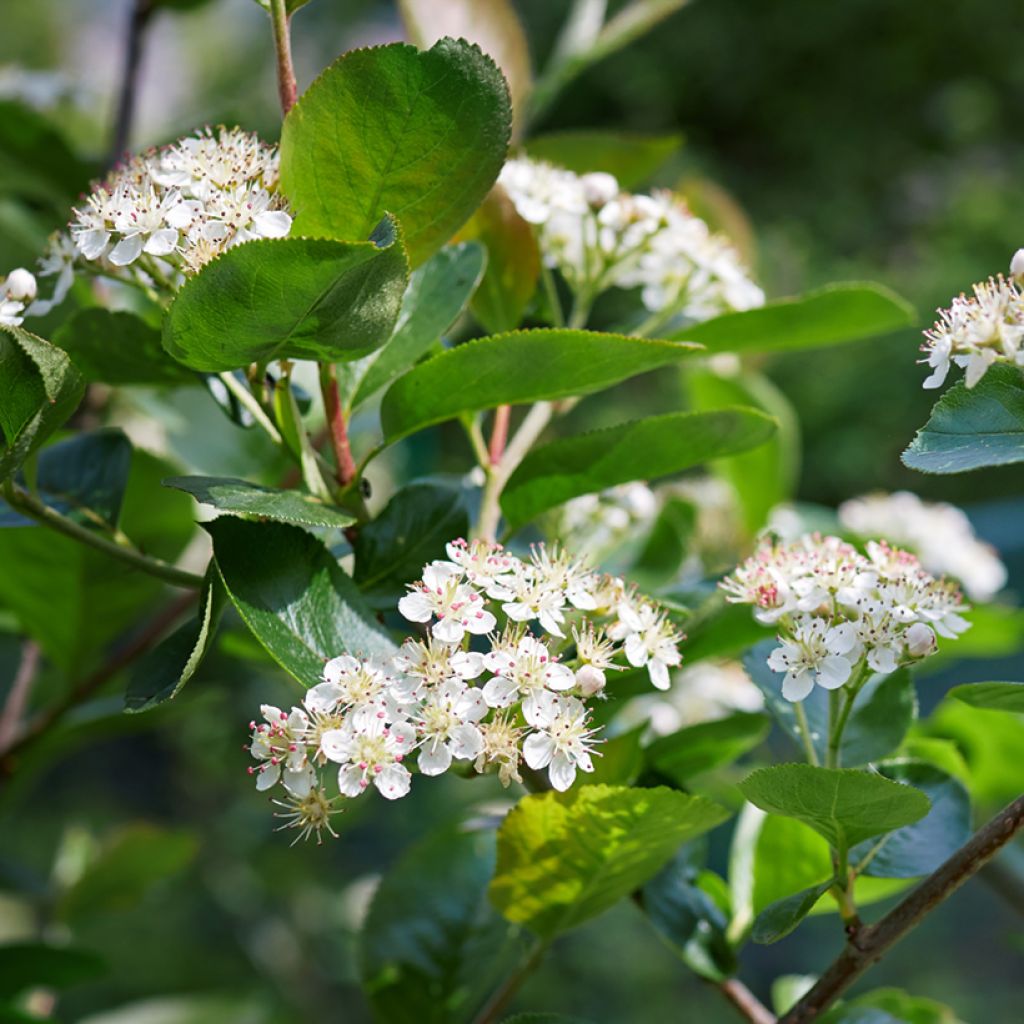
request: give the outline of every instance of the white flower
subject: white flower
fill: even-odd
[[[549,690],[560,691],[572,688],[576,684],[573,670],[554,659],[545,644],[531,636],[523,636],[515,645],[499,646],[484,656],[485,667],[495,675],[483,688],[483,696],[488,706],[499,708],[509,707],[515,700],[521,700],[524,717],[532,725],[538,719],[542,695]]]
[[[578,769],[588,773],[594,770],[590,752],[594,742],[594,730],[589,729],[586,708],[578,698],[550,694],[538,705],[537,730],[527,737],[523,746],[523,757],[531,769],[539,770],[548,767],[551,785],[558,791],[565,791],[573,784]]]
[[[252,734],[249,750],[252,757],[262,763],[256,768],[250,768],[250,773],[257,775],[257,790],[265,791],[281,780],[289,791],[299,797],[306,796],[315,780],[315,774],[307,759],[306,735],[309,725],[309,718],[302,709],[294,708],[288,713],[273,705],[264,705],[260,708],[265,722],[251,724]]]
[[[23,321],[22,313],[24,309],[24,303],[18,301],[14,301],[0,296],[0,325],[7,326],[19,326]]]
[[[450,767],[452,759],[471,760],[479,756],[485,747],[483,737],[476,723],[487,714],[488,708],[480,690],[460,680],[451,680],[428,692],[420,708],[412,715],[420,741],[418,764],[424,775],[433,776],[441,774]]]
[[[509,553],[500,545],[477,539],[470,543],[460,538],[446,544],[446,552],[452,564],[461,570],[470,584],[483,590],[491,596],[491,589],[496,588],[503,590],[511,583],[515,574],[523,568],[519,559]]]
[[[422,581],[399,601],[399,612],[410,621],[425,623],[437,618],[432,627],[433,636],[445,643],[456,644],[461,642],[466,632],[482,636],[496,627],[496,617],[485,608],[482,596],[471,587],[459,581],[461,576],[443,563],[433,563],[424,568]]]
[[[324,669],[323,682],[309,689],[304,702],[310,711],[316,713],[329,713],[339,708],[344,709],[363,706],[383,704],[395,680],[383,667],[372,660],[361,661],[348,655],[342,655],[327,662]]]
[[[508,618],[513,622],[524,623],[537,620],[545,631],[553,636],[564,637],[562,626],[565,620],[564,613],[567,597],[564,591],[534,579],[531,573],[523,572],[515,579],[507,594],[498,595],[499,601],[504,596],[502,608]]]
[[[803,701],[811,692],[815,683],[827,689],[834,689],[843,685],[850,677],[854,664],[848,656],[856,646],[856,633],[850,626],[830,627],[822,618],[804,617],[797,622],[790,637],[780,637],[780,646],[771,652],[767,664],[774,672],[785,673],[782,689],[783,697],[794,702]]]
[[[411,774],[401,762],[415,746],[415,730],[409,723],[402,721],[389,721],[386,711],[364,706],[348,715],[340,728],[326,732],[321,736],[321,750],[328,759],[341,765],[338,774],[338,788],[347,797],[357,797],[372,782],[385,798],[392,800],[405,796],[410,790]]]
[[[657,689],[666,690],[670,687],[669,668],[680,664],[681,656],[677,644],[681,637],[668,620],[652,603],[626,601],[621,603],[618,609],[618,621],[609,630],[609,636],[624,640],[624,647],[627,660],[634,667],[647,667],[650,680]]]

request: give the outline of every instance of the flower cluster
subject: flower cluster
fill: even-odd
[[[1007,583],[1007,571],[994,548],[978,539],[967,515],[953,504],[925,502],[911,492],[902,491],[890,494],[878,493],[849,500],[838,507],[839,520],[845,528],[865,538],[883,536],[914,551],[927,571],[936,575],[947,575],[957,580],[973,601],[990,601]]]
[[[423,627],[423,635],[406,640],[394,657],[359,659],[344,654],[326,663],[322,680],[308,690],[301,706],[287,711],[265,705],[260,723],[252,723],[251,751],[259,790],[284,785],[287,824],[307,834],[330,829],[329,815],[336,809],[318,773],[332,765],[341,797],[354,798],[372,786],[387,799],[398,799],[410,791],[412,762],[426,776],[441,775],[457,761],[481,774],[495,768],[503,784],[521,780],[520,765],[547,771],[553,788],[567,790],[579,771],[593,771],[592,751],[597,741],[586,703],[603,692],[608,672],[629,666],[646,668],[655,687],[668,689],[670,668],[680,664],[679,634],[657,606],[628,587],[621,579],[592,572],[557,548],[535,547],[529,559],[520,559],[496,544],[455,540],[447,546],[447,558],[425,565],[421,578],[398,603],[402,617]]]
[[[973,285],[973,295],[969,297],[962,294],[952,300],[949,309],[939,309],[939,318],[932,328],[924,332],[925,342],[921,347],[926,356],[922,361],[933,369],[922,385],[929,389],[942,387],[952,362],[965,370],[965,383],[968,388],[974,387],[994,362],[1001,361],[1024,367],[1024,294],[1018,284],[1001,276]]]
[[[759,549],[720,584],[730,602],[754,605],[754,615],[760,622],[779,626],[779,644],[767,659],[771,670],[785,675],[781,693],[790,701],[803,701],[817,684],[831,690],[860,679],[867,670],[888,674],[937,650],[936,634],[953,639],[970,625],[960,614],[966,609],[957,585],[944,579],[937,579],[925,571],[916,556],[882,542],[868,542],[865,555],[839,538],[814,534],[787,544],[767,537]]]
[[[39,277],[56,277],[51,297],[36,302],[25,312],[40,316],[64,300],[78,266],[154,288],[176,288],[188,276],[231,247],[254,238],[279,238],[290,234],[292,219],[285,200],[278,192],[278,149],[239,129],[207,129],[170,145],[125,158],[75,209],[67,233],[56,233],[39,263]]]
[[[519,157],[506,163],[498,179],[524,220],[535,226],[545,265],[558,269],[573,290],[590,300],[609,288],[640,288],[641,299],[648,311],[700,321],[730,310],[743,310],[764,304],[763,292],[750,278],[733,246],[723,237],[716,234],[677,197],[666,191],[640,196],[622,191],[614,177],[605,173],[576,174],[539,161]]]

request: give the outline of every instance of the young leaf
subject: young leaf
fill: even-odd
[[[215,557],[225,587],[241,617],[270,655],[302,684],[309,687],[319,679],[326,661],[342,653],[362,656],[394,654],[395,646],[377,625],[354,584],[319,540],[300,528],[279,523],[256,523],[225,516],[205,525],[213,540]]]
[[[678,330],[671,336],[677,339],[698,342],[713,352],[724,351],[741,353],[784,351],[844,343],[886,334],[913,324],[915,317],[912,307],[889,289],[873,283],[849,282],[828,285],[799,297],[776,300],[756,309],[725,314]]]
[[[524,150],[530,157],[564,167],[576,173],[603,172],[613,175],[623,189],[631,190],[646,183],[682,145],[682,135],[648,136],[626,133],[589,130],[572,130],[539,135],[530,139],[524,144]]]
[[[376,519],[362,527],[354,543],[356,559],[354,581],[371,603],[387,605],[397,603],[407,584],[419,579],[424,565],[435,558],[445,558],[445,543],[468,533],[469,523],[465,495],[460,486],[421,480],[399,490]]]
[[[902,461],[908,468],[931,474],[951,474],[1024,461],[1024,390],[1020,368],[995,364],[990,368],[980,382],[969,390],[962,380],[945,392],[934,407],[928,421],[902,455]]]
[[[295,490],[282,490],[228,477],[185,476],[168,478],[162,482],[165,486],[189,493],[199,502],[237,515],[250,515],[302,526],[330,528],[344,528],[355,522],[354,518],[341,510],[325,504],[314,496]]]
[[[360,970],[365,990],[379,1020],[394,1024],[447,1024],[454,1019],[469,1019],[507,971],[511,970],[522,948],[509,924],[490,907],[486,893],[495,865],[495,832],[446,826],[411,846],[383,877],[372,899],[360,937]]]
[[[392,335],[408,276],[402,245],[392,223],[385,222],[375,240],[345,242],[305,238],[258,239],[230,249],[181,286],[164,322],[163,345],[174,358],[195,370],[218,372],[279,359],[341,361],[360,358],[381,345]]]
[[[531,451],[509,479],[501,498],[502,510],[512,529],[524,525],[542,512],[579,496],[638,479],[648,480],[672,474],[726,454],[749,449],[769,439],[776,428],[773,419],[755,410],[730,409],[704,413],[668,413],[556,441]]]
[[[506,84],[492,60],[465,40],[443,39],[425,53],[403,43],[350,51],[323,72],[284,119],[281,144],[281,188],[297,211],[296,229],[303,234],[345,239],[365,239],[385,214],[392,211],[401,222],[412,265],[418,265],[451,238],[488,192],[504,162],[511,126],[511,110]]]
[[[974,707],[1018,713],[1024,713],[1024,682],[980,682],[955,686],[949,691],[949,695],[965,703]]]
[[[350,409],[357,408],[371,398],[378,390],[409,369],[436,344],[464,310],[484,271],[485,252],[479,244],[468,242],[445,247],[410,275],[394,332],[382,347],[364,358],[338,367],[344,400]]]
[[[760,744],[770,730],[770,719],[762,714],[737,712],[725,718],[691,725],[659,739],[647,747],[644,752],[645,762],[648,767],[679,784],[683,784],[694,775],[733,762]]]
[[[878,769],[885,777],[914,787],[925,793],[931,803],[931,809],[921,820],[889,833],[880,840],[864,842],[850,851],[851,863],[855,865],[870,857],[864,871],[870,876],[886,878],[915,878],[931,873],[967,841],[971,833],[971,811],[969,794],[962,783],[934,766],[920,761],[896,761],[878,765]]]
[[[915,822],[927,814],[930,806],[928,798],[919,790],[864,771],[845,769],[831,769],[802,764],[782,764],[756,770],[739,784],[739,789],[748,800],[767,812],[795,818],[814,829],[834,847],[851,847],[863,840]]]
[[[114,312],[101,308],[87,308],[79,311],[57,329],[54,335],[54,343],[68,353],[87,379],[115,385],[168,385],[198,383],[196,375],[172,359],[161,344],[161,332],[134,314],[122,311]]]
[[[492,902],[512,922],[524,924],[544,939],[556,936],[603,912],[652,877],[683,843],[713,828],[728,816],[725,809],[702,798],[663,788],[637,789],[596,785],[583,787],[564,793],[551,792],[526,796],[508,816],[498,832],[498,862],[490,893]]]
[[[830,880],[789,896],[768,906],[759,914],[754,923],[751,935],[754,942],[761,944],[771,944],[790,934],[810,912],[818,901],[832,886],[834,880]]]
[[[579,330],[541,329],[491,336],[466,343],[422,363],[394,382],[382,399],[381,416],[386,439],[390,444],[416,431],[464,413],[513,404],[589,394],[639,374],[675,362],[700,350],[696,346]]]

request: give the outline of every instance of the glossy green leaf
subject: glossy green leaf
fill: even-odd
[[[973,707],[1020,713],[1024,713],[1024,682],[981,682],[960,685],[952,688],[949,695]]]
[[[1,326],[0,331],[0,426],[5,444],[0,453],[0,479],[7,477],[73,413],[84,391],[85,383],[80,374],[60,348],[18,327]]]
[[[106,972],[105,964],[95,954],[70,947],[52,945],[40,942],[11,942],[0,945],[0,1000],[10,998],[28,989],[40,987],[59,990],[90,981]]]
[[[244,516],[249,515],[302,526],[330,528],[344,528],[356,521],[352,516],[302,491],[273,488],[230,477],[185,476],[168,478],[164,482],[165,486],[189,493],[200,503],[214,507],[222,511]]]
[[[652,877],[683,843],[713,828],[728,816],[725,809],[702,798],[663,788],[635,789],[597,785],[580,787],[565,793],[534,794],[523,798],[499,829],[497,867],[490,891],[492,903],[512,922],[523,924],[544,938],[559,934],[603,912]]]
[[[361,656],[394,654],[395,646],[378,626],[354,584],[320,541],[304,530],[287,524],[251,522],[231,517],[221,517],[205,526],[213,539],[216,562],[229,595],[241,617],[270,655],[302,684],[310,687],[320,679],[325,661],[344,653]]]
[[[527,141],[523,148],[530,157],[564,167],[576,173],[603,172],[613,175],[623,189],[632,190],[648,181],[682,145],[682,135],[649,136],[596,130],[570,130],[539,135]]]
[[[111,842],[86,869],[82,876],[62,895],[58,910],[64,920],[76,922],[132,907],[140,901],[151,886],[184,869],[192,860],[198,849],[198,840],[193,834],[180,830],[174,831],[141,824],[128,827],[115,837]]]
[[[944,393],[934,407],[927,423],[919,431],[902,456],[902,461],[908,468],[932,474],[951,474],[1024,461],[1024,388],[1020,368],[1004,365],[990,367],[980,382],[969,390],[962,380]]]
[[[341,361],[363,357],[391,337],[408,279],[403,247],[393,225],[385,222],[375,240],[346,242],[305,238],[259,239],[230,249],[181,286],[164,321],[163,345],[174,358],[195,370],[218,372],[281,359]]]
[[[646,748],[644,754],[646,764],[659,774],[681,785],[695,775],[733,762],[760,744],[768,733],[771,723],[767,716],[754,713],[737,712],[724,718],[689,726],[657,740]]]
[[[871,283],[849,282],[828,285],[799,297],[776,300],[756,309],[725,314],[707,321],[682,328],[672,336],[678,339],[698,342],[713,352],[724,351],[741,353],[785,351],[851,342],[889,333],[913,325],[915,313],[905,301],[885,287]]]
[[[479,244],[466,242],[444,248],[411,274],[393,334],[381,348],[362,359],[340,366],[338,372],[344,394],[343,401],[351,408],[358,408],[397,376],[407,371],[437,343],[465,309],[484,272],[486,254]]]
[[[916,822],[894,831],[878,840],[865,842],[851,850],[851,864],[858,865],[866,861],[865,873],[874,877],[891,878],[913,878],[930,874],[967,841],[971,834],[971,807],[969,794],[961,782],[930,764],[907,760],[880,764],[876,767],[886,778],[915,787],[927,796],[931,804],[928,814]]]
[[[208,573],[200,598],[200,604],[196,617],[179,627],[133,666],[125,696],[125,711],[131,713],[148,711],[177,696],[182,688],[194,675],[213,645],[226,596],[219,575],[215,571]]]
[[[198,382],[196,375],[172,359],[161,344],[161,332],[133,313],[121,311],[115,312],[101,308],[88,308],[79,311],[59,327],[54,336],[54,343],[69,354],[75,364],[87,379],[114,385],[171,385]]]
[[[365,239],[387,212],[400,220],[412,263],[417,266],[449,240],[480,203],[495,180],[505,158],[512,122],[508,91],[499,69],[479,48],[461,40],[443,39],[425,53],[400,43],[347,52],[318,77],[285,118],[281,143],[281,187],[298,213],[294,229],[301,234],[346,239]]]
[[[756,770],[738,785],[747,800],[769,813],[795,818],[814,829],[835,847],[850,847],[864,840],[917,821],[929,812],[929,799],[919,790],[864,771],[845,769],[831,769],[802,764],[782,764]]]
[[[395,865],[385,873],[375,893],[360,935],[360,967],[364,988],[378,1020],[394,1024],[441,1024],[470,1019],[523,952],[511,926],[489,906],[486,893],[495,865],[495,832],[450,826],[433,832],[407,849]]]
[[[465,494],[459,486],[441,482],[421,481],[412,483],[398,491],[376,519],[361,527],[353,545],[356,558],[354,579],[359,588],[371,603],[392,607],[404,592],[406,585],[420,578],[424,565],[433,560],[446,558],[445,544],[468,533],[469,523]]]
[[[673,363],[699,350],[684,344],[578,330],[542,329],[491,336],[466,343],[424,362],[394,382],[384,396],[380,413],[386,439],[392,443],[418,430],[460,415],[506,404],[519,404],[591,393],[647,371]]]
[[[766,907],[757,917],[754,923],[751,935],[754,942],[761,944],[772,944],[793,932],[826,892],[831,888],[833,881],[829,880],[782,899]]]
[[[705,413],[667,413],[574,437],[558,440],[531,451],[508,480],[501,497],[501,508],[511,528],[522,526],[541,513],[576,497],[638,479],[649,480],[679,472],[720,456],[752,448],[770,438],[776,427],[773,419],[757,411],[746,409],[731,409]]]

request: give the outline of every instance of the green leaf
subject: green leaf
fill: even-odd
[[[444,248],[411,274],[393,334],[381,348],[362,359],[339,366],[339,375],[350,409],[357,408],[368,400],[380,389],[410,368],[436,344],[464,310],[484,271],[485,253],[479,244],[466,242]]]
[[[733,762],[760,744],[770,730],[770,719],[763,714],[737,712],[725,718],[692,725],[657,740],[646,748],[644,753],[646,765],[680,785],[695,775]]]
[[[356,521],[353,517],[335,507],[325,504],[316,497],[297,490],[283,490],[256,484],[235,478],[224,477],[183,476],[169,478],[163,481],[165,486],[189,493],[199,502],[236,515],[250,515],[303,526],[343,529]]]
[[[522,1013],[503,1019],[502,1024],[589,1024],[589,1022],[577,1017],[571,1017],[560,1014],[544,1013]]]
[[[840,760],[843,765],[854,766],[878,760],[894,752],[899,746],[916,716],[916,694],[909,670],[902,669],[888,676],[873,675],[863,686],[856,698],[841,741]],[[778,642],[764,639],[743,656],[743,665],[750,678],[765,696],[767,708],[799,747],[803,744],[793,704],[782,697],[781,688],[783,676],[767,667],[767,657]],[[828,694],[823,688],[817,687],[802,703],[819,758],[824,760],[828,731]]]
[[[595,760],[593,772],[579,777],[579,785],[631,785],[638,778],[643,766],[642,738],[648,726],[644,723],[637,727],[605,740],[600,747],[601,757]]]
[[[197,617],[181,626],[135,664],[132,669],[125,697],[125,711],[129,713],[148,711],[177,696],[182,688],[193,676],[213,645],[226,596],[219,576],[215,570],[208,573],[201,596]]]
[[[751,936],[754,942],[761,944],[771,944],[789,935],[810,912],[823,895],[831,888],[834,880],[830,880],[784,898],[770,905],[758,915],[754,923]]]
[[[920,761],[896,761],[877,765],[878,769],[886,778],[915,787],[927,796],[931,804],[928,814],[918,821],[890,833],[879,840],[866,842],[851,850],[851,863],[855,865],[870,857],[865,871],[868,875],[885,878],[914,878],[930,874],[969,839],[971,832],[971,810],[969,794],[962,783],[934,766]]]
[[[62,350],[47,341],[17,327],[1,326],[0,331],[0,426],[6,446],[0,452],[0,480],[6,478],[74,412],[84,392],[85,382]]]
[[[364,239],[387,212],[400,219],[412,265],[418,265],[449,240],[480,203],[495,180],[505,158],[511,126],[511,111],[507,87],[497,67],[479,48],[462,40],[443,39],[425,53],[403,43],[357,50],[345,54],[319,76],[285,118],[281,142],[281,187],[298,213],[294,227],[303,234],[346,239]]]
[[[713,828],[728,816],[725,809],[702,798],[663,788],[635,789],[597,785],[580,787],[565,793],[532,794],[521,800],[499,829],[497,869],[490,889],[491,901],[511,921],[525,925],[543,938],[551,938],[603,912],[651,878],[683,843]]]
[[[613,175],[624,190],[632,190],[648,181],[682,145],[682,135],[649,136],[594,130],[572,130],[545,134],[529,139],[523,147],[530,157],[564,167],[576,173],[603,172]]]
[[[501,508],[512,529],[520,527],[541,513],[575,497],[638,479],[650,480],[687,469],[717,457],[753,447],[770,438],[776,428],[773,419],[755,410],[730,409],[706,413],[668,413],[552,442],[530,452],[509,479],[501,496]]]
[[[199,846],[197,838],[191,833],[179,830],[173,831],[139,823],[124,829],[86,869],[82,875],[62,896],[58,909],[60,916],[67,921],[76,922],[105,915],[113,911],[127,909],[137,904],[154,884],[183,870],[194,858]]]
[[[639,584],[642,590],[655,591],[677,579],[684,560],[691,546],[697,524],[697,508],[692,502],[669,496],[664,501],[634,561],[629,567],[627,575]]]
[[[949,695],[971,706],[981,708],[1019,713],[1024,713],[1024,682],[980,682],[955,686],[949,691]]]
[[[355,656],[392,655],[396,646],[380,630],[351,579],[343,571],[322,543],[303,529],[279,523],[258,523],[222,516],[205,527],[213,538],[215,560],[228,593],[243,620],[270,655],[302,684],[309,687],[319,679],[326,661],[345,652]]]
[[[385,223],[377,240],[345,242],[305,238],[258,239],[230,249],[181,286],[164,321],[163,345],[174,358],[193,369],[218,372],[279,359],[340,361],[358,358],[381,346],[392,334],[407,281],[407,269],[400,239],[391,224]]]
[[[813,986],[817,979],[816,976],[790,974],[777,976],[771,984],[771,1006],[776,1013],[781,1016],[790,1010]]]
[[[295,12],[303,7],[311,1],[309,0],[285,0],[285,6],[287,14],[291,15]],[[271,12],[272,8],[271,0],[255,0],[259,5],[269,12]],[[189,4],[194,4],[198,0],[186,0]],[[181,2],[181,0],[174,0],[174,2]],[[162,0],[162,2],[167,2],[167,0]]]
[[[685,326],[671,336],[677,339],[698,342],[713,352],[725,351],[741,353],[785,351],[851,342],[889,333],[914,324],[915,312],[905,301],[885,287],[871,283],[849,282],[828,285],[799,297],[776,300],[756,309],[725,314],[698,324]]]
[[[628,378],[683,359],[699,349],[685,344],[579,330],[542,329],[491,336],[466,343],[422,363],[394,382],[382,399],[381,416],[386,440],[391,443],[426,427],[467,413],[508,404],[518,404],[594,393]]]
[[[78,949],[31,942],[0,944],[0,999],[11,998],[28,989],[40,987],[59,990],[93,980],[107,971],[104,964],[95,954]]]
[[[507,922],[490,907],[486,897],[495,862],[495,832],[449,826],[433,832],[407,849],[399,861],[384,875],[374,895],[360,935],[360,970],[364,987],[377,1019],[392,1024],[443,1024],[472,1017],[494,987],[514,965],[522,946]]]
[[[421,480],[399,490],[376,519],[361,527],[353,545],[356,558],[354,580],[368,600],[375,605],[394,605],[407,584],[419,579],[425,564],[437,558],[445,558],[445,544],[467,534],[470,527],[465,495],[460,486]]]
[[[1020,369],[1006,365],[995,365],[990,368],[980,382],[969,390],[962,380],[945,392],[934,407],[926,425],[920,429],[901,458],[908,468],[931,474],[951,474],[1024,461],[1024,391]]]
[[[686,621],[686,659],[689,664],[709,658],[737,658],[745,651],[762,640],[774,635],[774,629],[758,623],[750,612],[750,607],[727,603],[716,593],[707,603],[696,611],[694,617]]]
[[[196,375],[171,359],[161,344],[161,332],[134,314],[122,311],[114,312],[101,308],[87,308],[79,311],[59,327],[54,335],[54,343],[70,355],[75,364],[87,379],[114,385],[171,385],[197,382]]]
[[[822,1024],[891,1024],[963,1024],[949,1007],[927,998],[913,996],[899,989],[889,987],[870,992],[838,1007],[821,1018]],[[876,1017],[862,1016],[875,1011]]]
[[[801,764],[782,764],[756,770],[739,784],[739,789],[748,800],[769,813],[792,817],[813,828],[834,847],[848,848],[864,840],[917,821],[929,812],[930,802],[921,791],[868,772],[846,769],[832,769]]]

